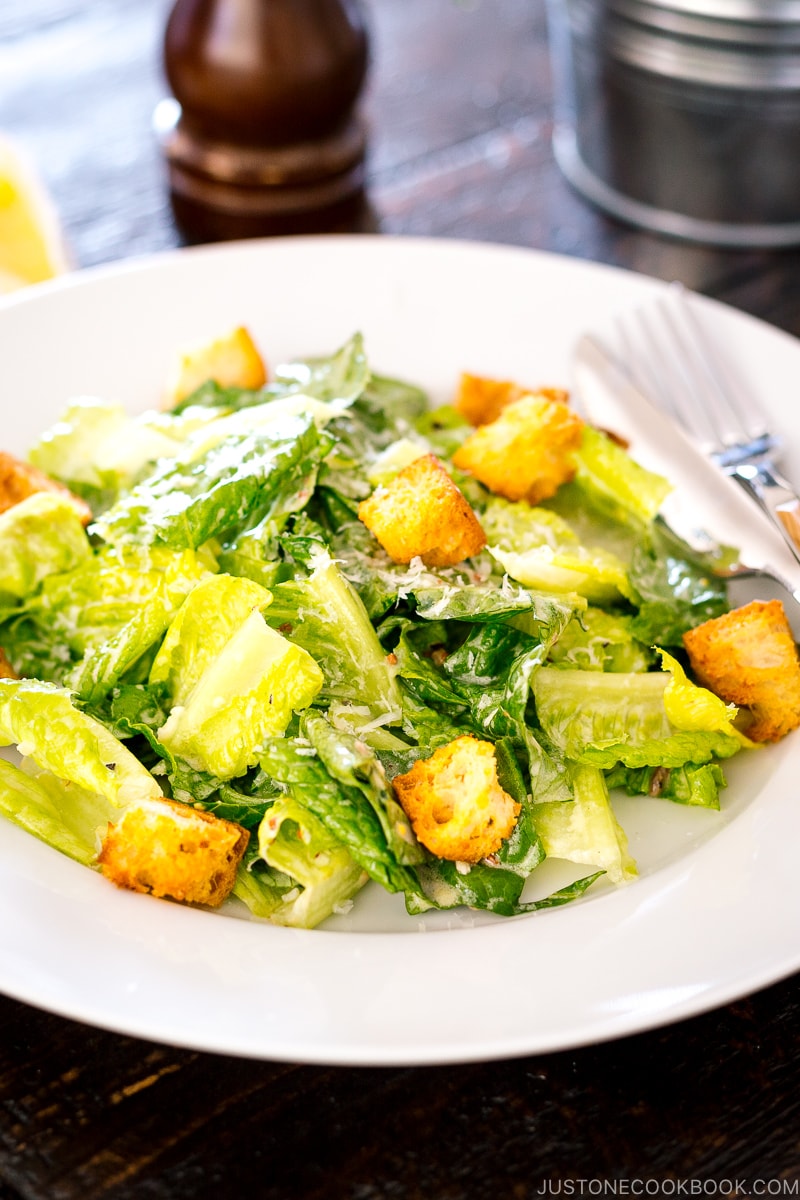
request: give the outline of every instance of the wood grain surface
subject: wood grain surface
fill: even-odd
[[[665,1029],[569,1053],[442,1068],[348,1069],[265,1063],[178,1050],[89,1028],[0,997],[0,1200],[162,1200],[247,1196],[262,1200],[457,1200],[555,1195],[796,1195],[800,1168],[800,980],[797,976],[723,1009]],[[551,84],[543,0],[369,0],[373,55],[365,106],[370,124],[369,215],[365,225],[389,233],[488,240],[542,248],[681,281],[800,335],[799,252],[725,252],[648,235],[603,217],[570,190],[553,162]],[[179,246],[183,240],[172,215],[152,112],[166,93],[161,67],[161,40],[169,6],[166,0],[4,0],[0,7],[0,129],[16,136],[36,161],[58,206],[76,265],[89,266]]]

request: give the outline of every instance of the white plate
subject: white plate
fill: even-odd
[[[777,980],[800,967],[800,908],[796,903],[800,743],[796,734],[780,745],[735,760],[721,815],[649,800],[619,802],[643,877],[623,890],[600,892],[573,905],[513,920],[444,913],[422,922],[407,917],[401,904],[373,889],[334,930],[296,931],[199,911],[119,890],[4,822],[0,828],[0,988],[9,995],[84,1022],[155,1040],[254,1057],[342,1064],[438,1063],[503,1057],[573,1047],[685,1018]],[[141,409],[155,404],[174,349],[245,322],[273,363],[291,356],[330,351],[360,328],[374,367],[425,384],[436,400],[447,400],[462,369],[551,385],[569,382],[569,356],[576,338],[618,308],[654,296],[664,285],[629,273],[525,250],[445,242],[360,237],[286,240],[205,248],[89,272],[35,289],[0,304],[0,351],[5,443],[20,453],[73,394],[99,394]],[[792,393],[800,371],[800,350],[793,339],[719,305],[706,304],[708,318],[730,347],[733,359],[790,439],[797,432]],[[800,437],[796,437],[786,468],[800,478]]]

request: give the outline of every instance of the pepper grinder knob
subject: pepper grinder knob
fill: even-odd
[[[368,134],[357,105],[368,71],[369,41],[361,0],[176,0],[168,18],[164,40],[164,69],[174,98],[166,121],[162,104],[158,122],[176,220],[189,240],[204,241],[286,233],[318,232],[351,226],[364,206],[364,166]]]

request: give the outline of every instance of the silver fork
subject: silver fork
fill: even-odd
[[[711,574],[726,581],[732,608],[755,600],[781,600],[796,641],[800,642],[800,591],[797,568],[787,560],[783,567],[776,568],[763,557],[761,539],[756,531],[762,519],[755,508],[748,514],[749,499],[742,494],[740,505],[730,503],[739,499],[734,484],[728,484],[722,473],[716,481],[721,489],[710,494],[713,505],[723,505],[728,518],[725,526],[732,539],[736,528],[748,538],[753,560],[730,557],[731,546],[723,546],[704,529],[703,521],[709,514],[703,503],[697,508],[697,494],[709,499],[706,478],[716,474],[715,466],[683,430],[680,424],[631,378],[630,361],[624,363],[618,350],[593,334],[584,334],[575,345],[572,369],[572,401],[589,422],[632,438],[634,457],[653,470],[667,476],[674,485],[655,520],[686,545]],[[745,521],[748,515],[756,518],[754,526]],[[646,451],[656,449],[655,461]]]
[[[775,466],[781,447],[780,439],[774,435],[754,396],[744,394],[739,380],[733,377],[722,356],[715,353],[683,286],[673,283],[667,296],[617,319],[622,358],[632,382],[680,423],[686,433],[721,470],[737,481],[760,506],[779,531],[796,558],[800,562],[800,497]]]

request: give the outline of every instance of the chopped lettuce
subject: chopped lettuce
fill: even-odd
[[[596,867],[603,871],[611,881],[618,884],[630,881],[637,873],[636,864],[629,854],[627,839],[613,812],[607,785],[602,772],[593,766],[577,765],[573,771],[574,799],[566,802],[536,804],[533,808],[533,822],[548,857]]]
[[[707,620],[720,616],[729,606],[725,581],[711,573],[706,562],[697,556],[657,520],[633,550],[630,567],[630,579],[634,592],[637,611],[632,624],[633,633],[643,643],[682,647],[682,634]]]
[[[537,716],[547,737],[565,757],[574,761],[609,769],[619,762],[632,767],[651,765],[680,766],[688,762],[701,763],[735,754],[741,747],[741,736],[728,724],[721,723],[716,713],[710,713],[704,724],[694,724],[689,714],[683,720],[681,714],[695,712],[691,704],[671,705],[671,714],[683,722],[677,726],[668,714],[665,694],[669,686],[669,675],[653,673],[599,673],[546,667],[537,672],[533,685]]]
[[[375,487],[387,484],[401,471],[419,458],[430,452],[429,446],[424,442],[406,437],[392,443],[381,452],[370,466],[368,473],[368,479],[370,484]]]
[[[270,808],[259,826],[258,843],[259,855],[272,871],[288,876],[294,885],[282,894],[270,917],[274,923],[312,928],[335,911],[344,907],[368,880],[368,875],[354,860],[343,845],[335,839],[313,814],[287,795],[279,799]]]
[[[737,740],[740,745],[753,745],[736,728],[733,723],[738,711],[734,705],[726,703],[710,691],[691,682],[680,663],[672,656],[661,649],[660,653],[663,669],[670,674],[664,693],[664,708],[668,719],[674,728],[690,731],[719,731]]]
[[[667,479],[645,469],[632,458],[625,449],[600,430],[587,425],[583,428],[582,443],[576,455],[577,472],[576,477],[579,486],[588,493],[594,502],[610,509],[614,515],[632,518],[646,524],[653,520],[672,488]]]
[[[339,407],[346,407],[362,394],[369,381],[369,372],[361,334],[355,334],[334,355],[290,362],[277,366],[273,381],[257,390],[234,386],[224,387],[210,379],[181,401],[171,412],[179,417],[191,409],[206,408],[233,411],[254,407],[261,409],[272,402],[300,394],[324,402],[333,402]]]
[[[379,820],[387,845],[399,863],[407,864],[421,861],[426,857],[414,834],[407,816],[397,801],[383,766],[374,752],[364,742],[343,730],[334,728],[325,717],[312,711],[305,715],[302,725],[303,733],[333,779],[346,787],[358,789],[370,804]]]
[[[717,762],[704,764],[687,763],[680,767],[671,768],[646,766],[639,768],[628,768],[619,764],[606,772],[606,782],[610,790],[621,789],[630,795],[645,795],[666,799],[683,805],[702,807],[718,810],[720,806],[719,793],[727,784],[721,767]]]
[[[147,769],[103,724],[76,707],[69,692],[50,683],[27,679],[15,680],[0,679],[0,746],[15,745],[23,756],[31,758],[39,767],[59,778],[120,805],[136,800],[158,797],[162,794],[157,782]]]
[[[367,797],[361,787],[346,783],[333,777],[307,737],[272,739],[265,748],[261,758],[261,766],[268,776],[281,784],[298,805],[307,810],[323,824],[333,838],[346,847],[352,857],[370,877],[391,892],[402,892],[409,896],[419,896],[420,889],[416,874],[412,867],[400,862],[388,842],[371,797]]]
[[[629,672],[647,671],[654,663],[654,653],[633,635],[633,616],[589,607],[584,612],[576,613],[550,651],[548,662],[566,667],[592,671]]]
[[[0,813],[80,863],[94,864],[99,832],[128,802],[165,796],[237,823],[251,833],[233,892],[255,917],[306,928],[347,909],[367,879],[402,897],[410,914],[463,905],[508,917],[573,901],[600,877],[621,885],[637,874],[608,789],[717,809],[726,782],[719,762],[751,745],[736,727],[737,710],[692,681],[681,662],[683,632],[728,609],[726,590],[704,559],[667,531],[656,514],[670,487],[599,430],[585,428],[573,479],[539,507],[497,497],[449,461],[472,427],[453,408],[432,409],[417,386],[373,373],[358,333],[330,355],[281,365],[262,388],[223,387],[210,379],[172,410],[131,417],[117,404],[89,397],[74,401],[31,450],[31,461],[89,501],[95,519],[86,532],[65,496],[38,494],[0,514],[0,645],[19,679],[0,679],[0,744],[17,746],[23,767],[0,760]],[[391,781],[463,734],[492,742],[500,785],[519,806],[515,827],[493,855],[471,864],[437,858],[419,842]],[[488,535],[485,551],[446,569],[392,561],[358,517],[359,502],[420,454],[438,454]],[[532,901],[538,868],[549,857],[588,868],[589,873],[551,895]]]
[[[564,518],[546,508],[494,498],[487,505],[481,518],[491,554],[511,577],[526,586],[559,594],[575,592],[596,603],[613,603],[632,595],[625,565],[612,553],[602,547],[585,547]]]
[[[150,669],[149,680],[151,684],[165,683],[174,705],[183,705],[206,671],[221,652],[234,633],[254,611],[261,612],[271,602],[271,593],[252,581],[222,574],[211,576],[197,585],[184,601],[168,629]]]
[[[282,515],[275,519],[267,516],[251,528],[239,532],[221,544],[217,557],[220,571],[250,579],[268,589],[272,588],[276,583],[291,577],[292,573],[290,566],[279,558],[280,545],[279,538],[286,518]]]
[[[400,698],[393,669],[379,641],[360,597],[324,551],[316,559],[316,566],[307,578],[278,583],[273,590],[273,600],[265,616],[270,625],[313,656],[322,669],[324,678],[319,700],[365,737],[373,729],[399,723],[401,716]]]
[[[56,678],[72,688],[82,700],[94,705],[153,648],[162,636],[188,593],[209,574],[210,558],[188,551],[174,552],[161,548],[105,547],[69,572],[47,576],[38,594],[25,603],[24,616],[39,642],[32,641],[32,654],[59,656],[63,665]],[[40,674],[35,660],[26,664],[25,674]]]
[[[265,740],[284,733],[294,711],[303,709],[312,702],[323,683],[323,675],[312,656],[271,629],[258,610],[253,610],[227,639],[219,652],[200,672],[182,704],[176,704],[158,734],[159,740],[172,754],[185,760],[192,768],[209,773],[224,781],[239,776],[257,763]],[[193,678],[194,671],[190,661],[186,673]],[[195,648],[206,662],[202,645]]]
[[[174,458],[163,461],[98,519],[93,531],[106,541],[165,545],[178,549],[198,547],[209,539],[234,534],[247,526],[303,506],[313,486],[317,468],[332,444],[310,414],[301,412],[270,422],[262,429],[242,429],[213,442],[201,455],[192,441]]]
[[[65,484],[88,501],[95,513],[103,510],[161,459],[173,457],[178,452],[185,429],[172,422],[158,421],[156,414],[147,413],[135,418],[128,416],[122,406],[92,397],[82,397],[70,403],[55,424],[42,434],[30,451],[30,461],[42,471]]]
[[[68,498],[55,492],[37,492],[0,514],[0,595],[15,599],[22,599],[34,593],[42,581],[49,576],[69,572],[91,557],[90,543],[74,506]]]
[[[107,820],[109,802],[72,784],[68,785],[56,777],[44,773],[37,775],[25,771],[0,758],[0,811],[8,819],[50,846],[84,865],[92,865],[96,856],[95,833]]]
[[[213,558],[190,551],[174,552],[161,547],[147,548],[134,546],[116,547],[104,546],[71,571],[46,577],[39,593],[27,602],[24,610],[51,638],[67,646],[75,659],[101,646],[136,618],[157,596],[174,605],[174,612],[192,588],[214,569]]]

